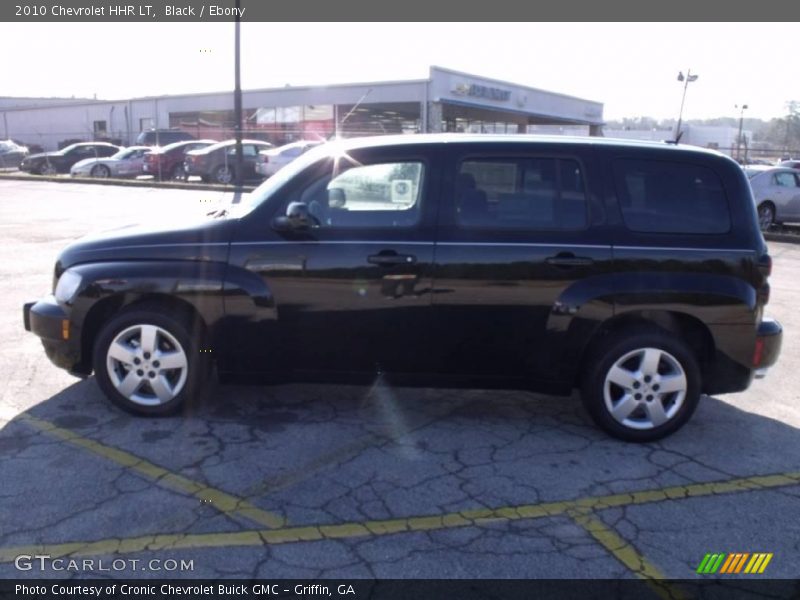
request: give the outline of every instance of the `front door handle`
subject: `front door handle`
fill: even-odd
[[[560,254],[546,258],[545,261],[547,264],[559,267],[565,267],[588,266],[594,263],[593,259],[586,257],[580,257],[570,253],[560,253]]]
[[[398,254],[396,251],[384,250],[377,254],[368,256],[368,263],[383,266],[388,266],[404,264],[415,264],[417,260],[415,256],[411,255]]]

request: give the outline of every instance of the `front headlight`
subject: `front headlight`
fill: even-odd
[[[82,280],[81,275],[72,271],[68,270],[62,274],[57,283],[54,295],[57,302],[65,304],[69,304],[72,300],[80,285]]]

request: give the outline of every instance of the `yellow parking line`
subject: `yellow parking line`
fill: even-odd
[[[488,523],[566,515],[570,512],[587,515],[592,511],[615,507],[647,504],[670,500],[726,494],[759,489],[768,489],[800,484],[800,473],[793,472],[666,488],[564,501],[486,509],[477,509],[437,515],[326,525],[315,525],[265,530],[254,530],[229,533],[191,534],[169,534],[47,545],[36,545],[12,548],[0,548],[0,562],[11,562],[17,555],[43,553],[53,556],[113,554],[169,549],[266,545],[275,545],[298,542],[386,535],[406,532],[427,531],[480,525]],[[601,534],[609,546],[624,548],[624,543],[606,534]],[[653,568],[642,569],[637,564],[638,571],[658,578],[657,570]],[[590,520],[585,522],[597,532],[602,532],[601,528]],[[625,560],[636,560],[627,550]]]
[[[174,473],[131,453],[112,447],[82,436],[70,430],[59,427],[47,421],[23,413],[17,418],[45,433],[84,449],[113,462],[129,470],[153,480],[159,485],[172,490],[191,495],[212,506],[226,515],[244,517],[256,523],[273,528],[283,527],[286,523],[282,517],[256,507],[245,500]]]
[[[635,575],[642,579],[647,580],[653,590],[657,595],[665,600],[678,600],[686,597],[673,586],[665,583],[666,576],[653,564],[642,555],[626,540],[587,509],[575,509],[568,512],[573,521],[580,526]]]

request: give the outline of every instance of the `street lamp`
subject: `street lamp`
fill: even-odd
[[[748,104],[744,104],[740,107],[735,104],[735,108],[741,108],[737,141],[737,149],[736,158],[739,163],[740,161],[740,156],[742,140],[743,120],[743,116],[744,110],[748,109]],[[745,153],[745,160],[746,158],[746,151]]]
[[[677,125],[675,141],[677,142],[680,140],[681,134],[682,114],[685,100],[686,92],[689,83],[696,81],[699,75],[695,74],[691,74],[691,70],[689,69],[685,78],[682,72],[679,72],[677,79],[680,82],[685,82],[683,91],[678,123]]]

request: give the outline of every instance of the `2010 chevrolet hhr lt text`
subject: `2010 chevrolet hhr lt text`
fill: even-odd
[[[741,391],[778,359],[782,337],[780,324],[764,317],[771,265],[746,176],[734,161],[715,152],[669,144],[516,136],[422,135],[351,140],[326,144],[307,152],[257,188],[246,202],[180,227],[124,228],[77,241],[62,251],[55,266],[53,294],[24,308],[25,327],[42,338],[47,355],[57,365],[83,377],[93,372],[106,395],[125,410],[148,415],[171,413],[195,397],[215,360],[219,372],[260,371],[282,378],[326,380],[383,374],[393,383],[531,389],[564,395],[579,387],[586,408],[599,426],[614,436],[631,441],[655,440],[677,430],[692,416],[701,395]]]

